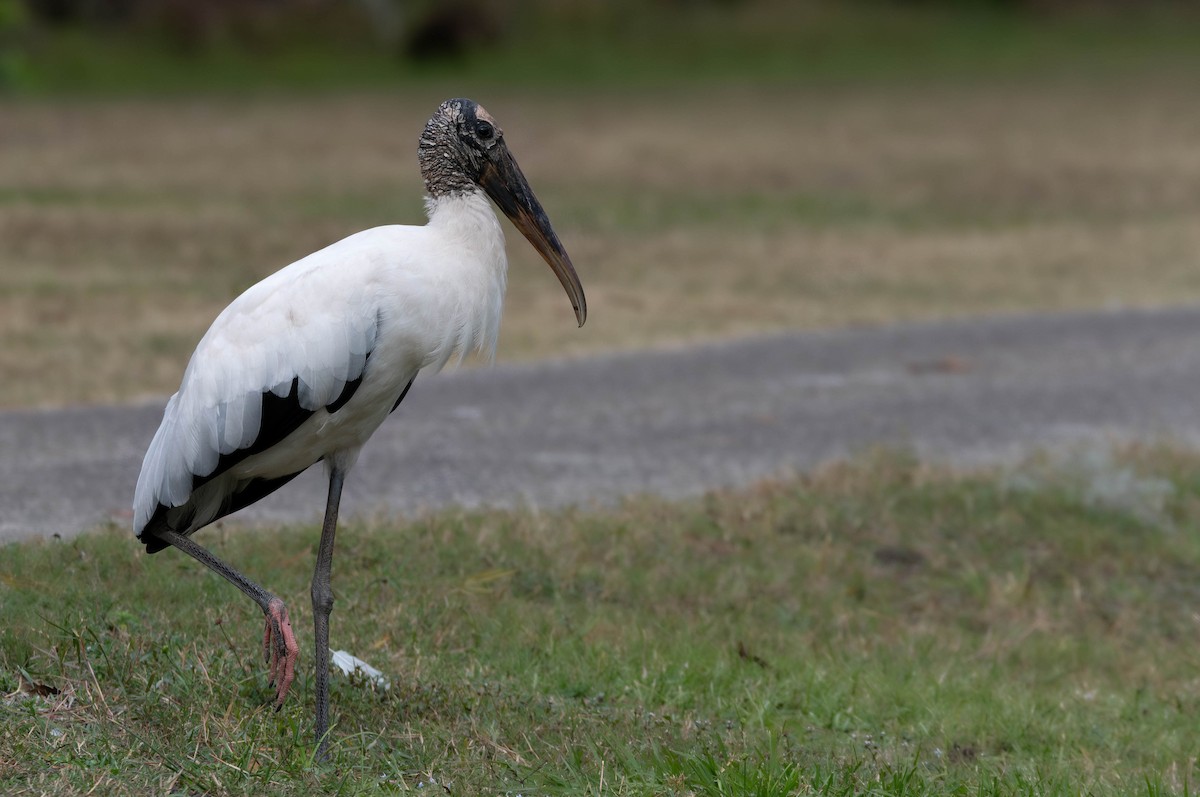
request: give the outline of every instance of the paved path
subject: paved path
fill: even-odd
[[[500,366],[419,378],[406,402],[372,439],[348,482],[342,510],[348,515],[392,511],[410,513],[451,504],[547,505],[608,500],[640,490],[681,497],[713,486],[736,485],[854,453],[875,445],[907,446],[923,457],[980,460],[1017,455],[1032,448],[1101,437],[1200,441],[1200,312],[1199,308],[1010,318],[792,334],[676,351],[622,354],[570,362]],[[73,534],[111,519],[125,524],[142,453],[161,416],[161,402],[153,405],[0,412],[0,541],[40,535]],[[316,467],[277,494],[235,517],[241,521],[318,520],[325,492],[322,469]]]

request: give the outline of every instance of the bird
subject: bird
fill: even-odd
[[[276,710],[282,707],[294,679],[299,651],[285,602],[193,540],[194,532],[269,495],[317,462],[324,462],[329,487],[310,592],[314,618],[316,759],[326,759],[329,739],[329,620],[333,605],[331,570],[343,484],[368,439],[405,398],[419,372],[435,372],[473,352],[494,360],[507,279],[504,233],[489,197],[550,266],[569,298],[580,328],[587,316],[585,293],[571,260],[513,155],[495,118],[470,98],[453,98],[441,103],[419,136],[417,155],[425,190],[426,224],[379,226],[353,234],[288,265],[247,289],[219,314],[196,347],[145,454],[135,489],[133,530],[148,554],[174,547],[221,576],[258,604],[264,614],[263,655]]]

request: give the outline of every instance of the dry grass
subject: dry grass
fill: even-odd
[[[479,97],[504,123],[512,146],[568,245],[589,292],[589,327],[575,333],[568,303],[544,265],[510,232],[513,267],[501,359],[565,355],[780,329],[1028,310],[1180,302],[1200,298],[1200,119],[1190,83],[1150,78],[1105,86],[1076,82],[711,91],[625,97],[608,92]],[[174,389],[188,353],[211,319],[237,292],[278,267],[352,231],[376,224],[421,220],[420,186],[413,153],[416,135],[439,96],[364,94],[286,99],[32,101],[5,105],[0,122],[0,406],[124,399]]]

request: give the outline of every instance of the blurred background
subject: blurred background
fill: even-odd
[[[654,347],[776,330],[1032,311],[1182,303],[1200,299],[1200,12],[1192,3],[1145,0],[500,0],[0,0],[0,407],[122,401],[174,391],[188,355],[211,320],[239,291],[293,260],[360,228],[424,220],[415,143],[427,117],[446,96],[471,96],[493,113],[574,259],[589,295],[589,326],[578,332],[556,279],[509,228],[512,274],[499,359],[562,357],[623,348]]]

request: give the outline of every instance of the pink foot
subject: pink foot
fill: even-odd
[[[268,667],[270,678],[270,684],[276,687],[275,707],[277,711],[282,707],[294,678],[295,666],[298,656],[298,646],[291,628],[290,621],[285,604],[279,598],[273,598],[269,604],[266,612],[264,638],[263,642],[264,660]]]

